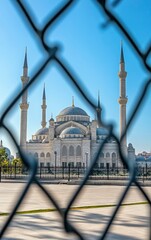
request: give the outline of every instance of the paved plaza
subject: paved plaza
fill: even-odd
[[[87,185],[73,205],[78,207],[85,206],[94,206],[93,208],[87,208],[74,210],[70,211],[69,218],[72,224],[83,233],[85,239],[97,239],[100,234],[109,220],[114,208],[115,207],[108,207],[98,208],[94,207],[103,205],[116,204],[118,199],[125,187],[123,186],[91,186]],[[64,232],[63,227],[62,220],[57,212],[49,212],[45,213],[39,212],[41,213],[24,214],[15,216],[8,230],[2,239],[58,239],[62,240],[69,239],[79,239],[74,235],[69,235]],[[135,239],[140,240],[144,239],[147,240],[149,229],[149,204],[137,204],[135,205],[130,205],[121,207],[114,222],[106,239],[120,239],[124,240],[128,239],[135,240]],[[33,184],[28,193],[19,210],[22,211],[45,209],[53,209],[54,207],[48,200],[35,184]],[[1,183],[0,186],[1,197],[0,199],[1,213],[8,212],[11,210],[18,197],[20,192],[24,188],[24,183]],[[48,191],[52,193],[62,208],[65,207],[73,193],[79,186],[69,185],[50,185],[44,185]],[[124,202],[127,203],[138,203],[146,201],[137,189],[133,186]],[[7,216],[0,216],[0,221],[1,227],[7,217]],[[150,187],[144,187],[145,191],[151,196]]]

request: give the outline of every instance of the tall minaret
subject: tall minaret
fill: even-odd
[[[22,96],[22,101],[20,105],[21,113],[21,117],[20,134],[20,146],[22,147],[26,147],[27,131],[27,112],[29,105],[27,102],[27,89]],[[23,89],[27,84],[29,80],[28,73],[27,55],[27,50],[26,48],[25,55],[23,69],[23,76],[21,76],[22,85]]]
[[[44,84],[43,94],[42,101],[41,109],[42,107],[42,123],[41,121],[42,128],[45,128],[46,126],[46,107],[47,109],[46,101],[45,86]]]
[[[119,71],[118,75],[120,80],[120,96],[118,100],[118,101],[120,105],[120,139],[126,128],[126,106],[128,99],[126,95],[126,80],[127,72],[125,70],[125,63],[124,59],[123,46],[121,42],[121,49],[120,62]],[[125,137],[123,139],[122,144],[121,142],[123,148],[126,154],[127,144],[127,139],[125,134]]]

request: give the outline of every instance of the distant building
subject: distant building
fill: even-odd
[[[136,155],[136,162],[137,166],[142,167],[151,167],[151,153],[149,153],[145,151],[141,152],[143,153],[138,153],[138,155]]]
[[[89,166],[99,147],[101,142],[107,137],[108,131],[102,124],[98,124],[98,120],[91,120],[87,113],[82,109],[75,106],[73,98],[72,105],[62,110],[54,120],[52,116],[49,121],[49,126],[46,125],[46,99],[45,86],[43,92],[41,109],[42,107],[42,115],[41,128],[33,135],[31,140],[27,141],[27,114],[29,105],[27,98],[27,90],[22,96],[22,101],[20,105],[21,113],[20,138],[20,145],[23,150],[32,155],[38,160],[39,165],[44,166],[68,166],[69,163],[72,166]],[[126,106],[128,99],[126,93],[126,79],[127,73],[125,70],[125,65],[123,49],[121,45],[120,67],[118,75],[120,80],[120,96],[118,100],[120,107],[120,138],[122,135],[126,126]],[[101,153],[97,163],[98,167],[118,167],[123,165],[119,157],[118,145],[114,139],[111,138],[106,141],[104,149]],[[127,149],[127,139],[125,135],[122,144],[123,151],[131,160],[135,160],[135,150],[130,143]],[[23,75],[21,78],[24,89],[29,80],[28,74],[27,53],[26,51],[23,68]],[[98,95],[98,106],[97,111],[101,112],[100,100]]]
[[[0,149],[5,149],[5,151],[7,155],[8,160],[12,161],[11,160],[15,157],[12,155],[11,156],[11,152],[9,148],[3,146],[3,143],[1,139],[0,144]]]

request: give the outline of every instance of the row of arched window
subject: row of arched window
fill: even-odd
[[[41,157],[45,157],[46,155],[46,158],[50,158],[50,156],[51,156],[49,152],[46,153],[46,154],[43,152],[39,154],[41,155],[38,155],[37,151],[35,154],[34,152],[34,157],[37,158],[40,156]]]
[[[104,157],[108,158],[112,157],[112,159],[116,159],[117,157],[115,152],[114,151],[111,155],[108,151],[105,155],[102,151],[102,153],[100,155],[101,158],[105,158]]]
[[[57,121],[74,121],[72,120],[77,121],[89,121],[89,117],[87,116],[83,116],[75,115],[73,116],[68,116],[60,117],[60,115],[57,119]]]
[[[70,148],[68,150],[67,147],[64,145],[62,148],[62,156],[67,156],[67,153],[69,153],[69,156],[75,156],[73,155],[80,156],[81,156],[81,147],[79,144],[75,149],[72,145],[68,147]],[[105,158],[103,157],[109,158],[111,157],[112,159],[116,159],[117,157],[116,153],[114,151],[111,155],[109,152],[105,153],[102,152],[100,155],[101,158]],[[49,152],[46,153],[46,154],[43,152],[38,155],[37,151],[36,153],[35,151],[34,156],[36,158],[40,157],[38,156],[45,158],[43,157],[50,158],[50,156],[51,156]]]
[[[80,156],[81,156],[81,146],[78,145],[75,149],[72,145],[68,147],[70,148],[68,150],[67,147],[64,145],[62,148],[62,156],[67,156],[67,153],[69,153],[69,156],[75,156],[73,155]]]

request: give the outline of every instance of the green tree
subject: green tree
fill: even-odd
[[[1,148],[0,151],[0,166],[4,166],[4,163],[8,162],[8,159],[7,154],[5,150],[5,148]]]
[[[21,167],[23,166],[23,163],[21,158],[15,158],[14,160],[13,158],[12,164],[15,165],[16,163],[16,166]]]

